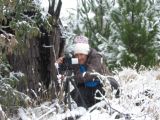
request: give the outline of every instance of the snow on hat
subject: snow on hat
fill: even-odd
[[[75,44],[74,49],[74,54],[81,53],[87,55],[88,55],[88,54],[90,50],[90,48],[88,42],[88,38],[84,36],[80,35],[81,36],[76,36],[75,41],[74,39]]]

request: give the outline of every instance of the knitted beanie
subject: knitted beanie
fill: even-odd
[[[76,36],[75,40],[74,41],[75,44],[74,49],[74,54],[78,54],[79,53],[83,54],[88,55],[89,51],[90,51],[90,47],[88,43],[88,38],[84,36],[80,35],[81,36]]]

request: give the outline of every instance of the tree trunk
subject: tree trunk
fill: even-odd
[[[26,51],[25,52],[21,52],[21,50],[19,50],[15,51],[12,55],[9,55],[9,62],[13,68],[13,70],[18,72],[19,71],[23,72],[26,76],[27,83],[27,87],[25,81],[21,83],[17,88],[21,91],[26,92],[27,88],[28,88],[29,92],[28,92],[32,97],[36,97],[35,93],[37,93],[37,95],[41,95],[40,94],[38,90],[40,86],[39,82],[47,88],[51,85],[53,89],[52,90],[52,95],[48,95],[51,96],[53,97],[51,98],[55,98],[55,86],[57,86],[56,77],[56,70],[54,64],[56,59],[62,55],[64,46],[64,41],[61,36],[61,31],[59,26],[60,22],[59,17],[62,2],[59,0],[57,7],[57,8],[54,12],[55,4],[55,0],[52,0],[52,3],[50,3],[49,12],[51,14],[52,18],[52,23],[50,23],[52,26],[52,30],[49,34],[44,28],[40,28],[41,32],[43,33],[40,38],[35,38],[28,40],[29,44]]]

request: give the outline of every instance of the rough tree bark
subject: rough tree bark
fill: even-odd
[[[48,33],[42,26],[40,29],[42,33],[45,33],[39,38],[34,38],[29,40],[29,46],[26,51],[22,53],[20,49],[16,51],[11,55],[9,55],[9,62],[13,68],[14,71],[20,71],[24,73],[25,73],[27,82],[27,87],[24,86],[26,86],[24,82],[23,82],[18,86],[19,90],[25,92],[28,87],[29,93],[32,97],[36,97],[34,94],[33,90],[37,93],[38,93],[39,83],[43,83],[46,88],[48,88],[51,83],[53,88],[52,91],[52,95],[50,95],[53,99],[55,96],[55,87],[57,83],[56,82],[56,72],[55,68],[54,63],[57,58],[63,54],[64,42],[63,38],[61,36],[61,31],[59,25],[60,25],[60,21],[59,17],[62,3],[61,0],[58,3],[56,7],[55,2],[55,0],[51,0],[49,4],[49,12],[52,16],[52,20],[50,24],[52,25],[52,29],[50,33]],[[45,46],[55,46],[53,47],[43,47]]]

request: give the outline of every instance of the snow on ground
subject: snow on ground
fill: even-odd
[[[160,69],[156,70],[153,69],[149,70],[143,70],[137,73],[136,70],[134,70],[129,68],[125,68],[120,72],[118,72],[118,74],[114,76],[117,79],[121,86],[121,97],[119,98],[106,98],[101,101],[87,110],[84,108],[80,107],[76,107],[76,105],[72,106],[72,110],[71,111],[66,109],[63,105],[59,105],[57,100],[54,100],[54,102],[49,102],[45,103],[38,107],[25,109],[23,108],[19,109],[19,116],[23,120],[62,120],[66,118],[71,118],[71,117],[77,120],[112,120],[116,119],[121,120],[159,120],[160,118]]]

